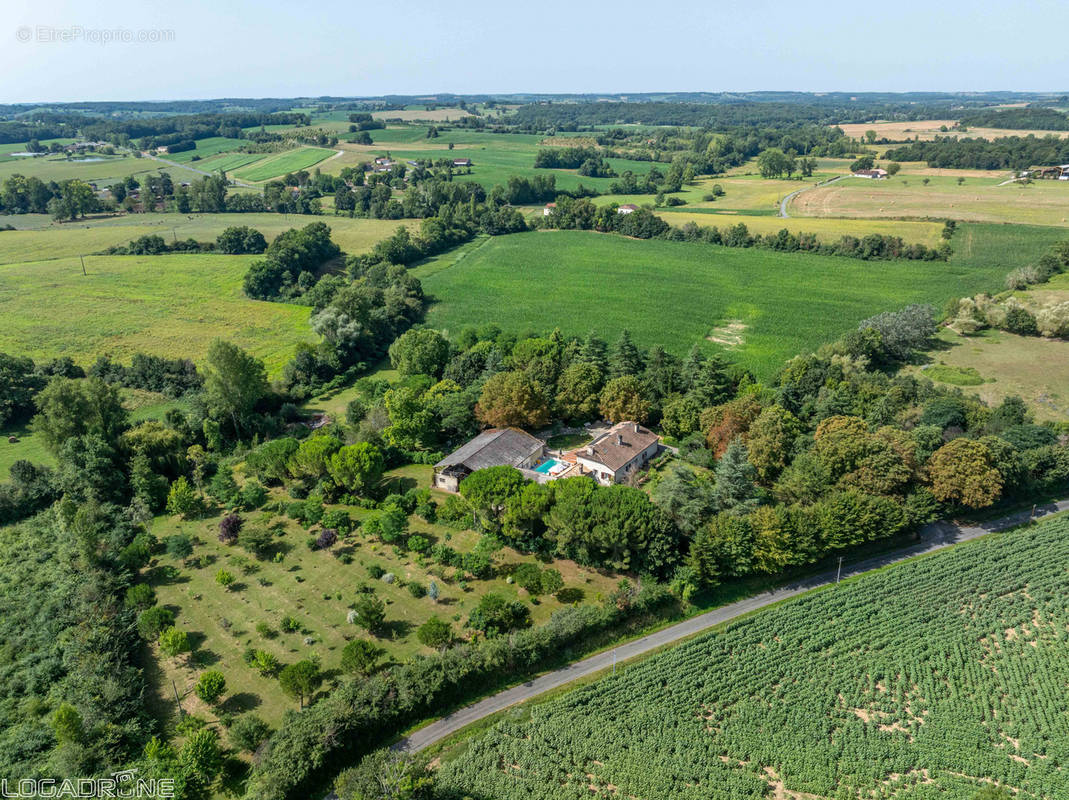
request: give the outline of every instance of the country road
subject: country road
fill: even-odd
[[[799,194],[810,189],[828,185],[838,181],[846,177],[845,175],[840,175],[826,181],[820,182],[809,186],[805,186],[787,195],[781,201],[778,216],[782,218],[790,218],[787,212],[787,208],[790,202]]]
[[[831,570],[713,610],[548,673],[458,710],[414,732],[394,745],[394,749],[417,752],[483,718],[581,678],[612,667],[617,661],[621,662],[683,639],[748,613],[819,587],[836,583],[837,571]],[[842,566],[841,578],[854,576],[919,555],[935,551],[991,533],[1027,523],[1032,513],[1026,510],[977,525],[960,525],[945,521],[931,523],[921,530],[916,544],[879,556]],[[1069,498],[1035,508],[1035,519],[1069,510]]]

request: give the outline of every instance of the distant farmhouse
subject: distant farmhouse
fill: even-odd
[[[857,170],[852,173],[853,177],[879,180],[888,178],[888,173],[885,169],[878,168],[870,169]]]
[[[617,207],[617,214],[629,214],[633,213],[639,209],[635,204],[624,204]]]
[[[434,465],[433,487],[456,493],[462,480],[476,470],[499,466],[509,466],[519,470],[528,479],[543,483],[561,478],[586,476],[605,486],[629,481],[659,453],[662,447],[658,436],[636,422],[620,422],[582,448],[562,453],[549,452],[543,441],[521,430],[511,428],[486,430]]]
[[[488,429],[434,465],[433,487],[457,493],[461,481],[476,470],[497,466],[510,466],[520,469],[531,469],[544,459],[545,443],[521,430],[506,427],[506,429]]]
[[[453,159],[453,167],[472,167],[472,162],[470,158],[466,158]]]
[[[651,431],[635,422],[621,422],[586,446],[576,451],[575,455],[578,464],[585,472],[589,472],[600,484],[607,485],[624,482],[649,463],[658,453],[661,447],[659,437]]]
[[[550,202],[545,205],[543,212],[543,216],[550,216],[556,208],[556,202]]]

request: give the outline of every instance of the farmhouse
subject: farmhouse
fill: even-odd
[[[554,202],[550,202],[545,205],[543,212],[543,216],[550,216],[555,209],[557,204]]]
[[[879,168],[873,169],[858,170],[852,173],[854,178],[855,177],[878,180],[887,178],[888,174],[886,170]]]
[[[639,209],[635,204],[621,204],[617,209],[617,214],[629,214],[633,213]]]
[[[1024,172],[1024,176],[1041,179],[1069,180],[1069,164],[1064,165],[1035,167]]]
[[[661,448],[659,436],[635,422],[627,421],[618,424],[575,453],[577,464],[604,486],[626,481],[655,457]]]
[[[542,460],[545,443],[521,430],[512,428],[486,430],[434,465],[433,487],[457,493],[460,481],[476,470],[497,466],[510,466],[520,469],[531,469]]]
[[[459,158],[452,161],[454,167],[471,167],[472,163],[471,159],[467,158]]]

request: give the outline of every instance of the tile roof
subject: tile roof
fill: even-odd
[[[577,457],[604,465],[615,472],[624,466],[655,442],[659,441],[659,437],[651,431],[632,421],[619,423],[585,447],[577,451]]]
[[[472,471],[494,466],[515,466],[525,460],[544,446],[542,441],[518,429],[508,428],[506,429],[490,429],[483,432],[435,465],[436,469],[461,465]]]

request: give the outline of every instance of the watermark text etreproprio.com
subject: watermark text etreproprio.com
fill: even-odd
[[[155,798],[159,800],[172,800],[175,796],[174,780],[169,778],[161,779],[141,779],[136,776],[136,768],[114,773],[109,777],[79,778],[58,780],[50,779],[15,779],[0,778],[0,798],[83,798],[95,800],[99,798]]]
[[[93,28],[76,25],[69,26],[25,25],[17,28],[15,35],[16,41],[20,43],[41,43],[46,44],[83,42],[102,45],[113,44],[156,43],[167,43],[175,41],[175,31],[171,29],[139,29],[135,30],[121,27],[111,28]]]

